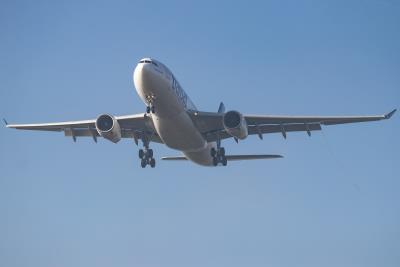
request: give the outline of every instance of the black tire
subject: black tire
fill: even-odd
[[[150,164],[151,168],[154,168],[156,163],[155,159],[153,157],[150,161]]]
[[[154,113],[155,113],[155,107],[153,105],[151,108],[151,112]]]
[[[147,154],[148,152],[147,156],[150,158],[154,157],[153,156],[153,150],[152,149],[148,149]]]
[[[227,166],[227,158],[224,156],[222,159],[222,164],[223,166]]]
[[[142,159],[143,159],[144,155],[144,151],[141,149],[139,149],[139,158]]]
[[[213,157],[213,165],[216,166],[218,165],[218,161],[217,157]]]
[[[225,156],[225,151],[224,147],[221,147],[219,152],[220,156],[224,156],[223,157]]]
[[[147,163],[145,159],[142,159],[141,162],[141,167],[144,168],[146,167]]]
[[[216,155],[216,151],[214,147],[212,149],[211,147],[210,155],[214,158]]]
[[[146,109],[146,113],[150,113],[151,110],[150,106],[147,106]]]

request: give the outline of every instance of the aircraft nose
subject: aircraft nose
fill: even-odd
[[[139,63],[136,67],[134,71],[134,80],[135,84],[140,86],[140,84],[145,83],[150,80],[152,79],[152,72],[151,67],[149,63]]]
[[[136,66],[135,70],[135,74],[137,71],[137,73],[142,75],[143,74],[146,72],[148,72],[150,69],[150,65],[152,64],[146,63],[140,63]]]
[[[160,79],[159,75],[153,68],[152,64],[150,63],[139,63],[136,67],[134,73],[134,82],[136,89],[140,88],[143,92],[143,93],[148,94],[154,93],[159,87],[161,79]]]

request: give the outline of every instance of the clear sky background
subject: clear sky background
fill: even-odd
[[[289,133],[286,141],[279,134],[265,135],[263,142],[253,136],[237,145],[231,139],[223,143],[229,153],[276,153],[284,155],[284,160],[233,162],[226,168],[205,168],[190,163],[158,161],[155,169],[140,169],[134,140],[124,140],[116,145],[102,139],[97,145],[89,138],[81,138],[75,143],[61,133],[29,132],[0,128],[0,266],[14,267],[149,266],[400,266],[400,183],[399,158],[400,114],[395,114],[391,121],[327,127],[309,138],[306,133]],[[400,106],[400,2],[395,0],[357,1],[262,1],[258,2],[206,1],[74,1],[2,1],[0,8],[0,116],[13,123],[45,122],[93,118],[105,112],[117,115],[144,112],[145,107],[136,94],[132,80],[132,72],[139,59],[149,56],[164,62],[173,72],[199,109],[215,112],[222,99],[228,109],[236,109],[244,113],[302,115],[355,115],[382,114]],[[180,154],[161,145],[152,144],[157,157]]]

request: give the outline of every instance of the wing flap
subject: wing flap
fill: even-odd
[[[77,137],[94,136],[99,136],[98,132],[94,129],[90,128],[86,129],[81,129],[68,128],[64,129],[64,135],[66,136],[73,137],[73,136]]]
[[[301,123],[295,124],[271,125],[248,126],[249,135],[253,135],[260,134],[258,135],[273,133],[282,133],[299,131],[307,132],[309,135],[311,131],[318,131],[322,129],[320,124],[314,123],[307,124]],[[219,137],[219,139],[225,139],[233,137],[227,133],[224,129],[220,129],[222,130],[212,132],[205,134],[206,140],[210,142],[217,141]]]
[[[321,130],[321,128],[320,124],[316,123],[298,123],[297,124],[293,124],[271,125],[249,126],[248,125],[249,134],[255,134],[262,133],[260,134],[269,133],[276,133],[284,131],[286,132],[301,131],[307,132],[308,131],[316,131]]]

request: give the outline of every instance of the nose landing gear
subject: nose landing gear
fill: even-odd
[[[155,108],[151,103],[151,105],[146,107],[146,112],[147,114],[152,113],[154,114],[155,112]]]
[[[155,95],[151,94],[153,95],[147,95],[146,97],[147,101],[149,104],[146,108],[146,112],[147,114],[151,113],[155,113],[154,100],[156,99]]]

